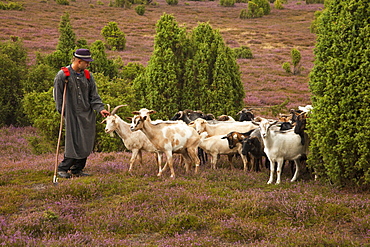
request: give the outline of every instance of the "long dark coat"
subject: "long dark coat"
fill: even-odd
[[[84,73],[78,74],[69,66],[70,75],[68,78],[66,99],[65,112],[65,157],[79,159],[87,158],[93,150],[95,138],[96,126],[96,113],[93,111],[99,112],[104,109],[104,105],[97,91],[97,86],[91,73],[89,81],[85,76]],[[57,74],[54,80],[54,99],[56,103],[56,109],[61,114],[64,85],[66,76],[62,70],[57,73]]]

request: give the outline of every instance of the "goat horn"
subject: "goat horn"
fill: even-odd
[[[118,105],[120,106],[116,106],[111,113],[111,115],[114,115],[116,113],[118,109],[124,106],[128,106],[126,105]]]
[[[110,104],[106,104],[108,109],[108,112],[110,112]]]

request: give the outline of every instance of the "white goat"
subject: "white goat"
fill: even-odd
[[[244,170],[246,170],[247,163],[247,159],[246,158],[242,153],[242,144],[240,143],[236,144],[236,146],[230,149],[229,147],[229,143],[226,136],[224,135],[219,135],[207,137],[209,133],[205,132],[204,132],[200,134],[200,142],[199,147],[203,149],[204,151],[212,156],[211,165],[212,169],[216,169],[217,159],[218,161],[218,155],[230,155],[239,153],[242,158],[242,159],[244,166]],[[232,163],[231,166],[233,167]]]
[[[275,169],[274,163],[277,162],[277,177],[276,184],[279,184],[281,180],[281,173],[282,167],[284,160],[293,160],[295,164],[296,168],[293,178],[291,179],[291,183],[297,179],[299,171],[299,165],[300,159],[302,155],[306,155],[308,151],[308,146],[306,142],[304,146],[301,143],[301,137],[297,134],[294,133],[294,130],[280,131],[272,127],[279,121],[271,122],[263,118],[261,122],[254,122],[259,126],[262,138],[264,145],[264,150],[266,154],[270,161],[270,177],[267,184],[271,184],[273,180]]]
[[[162,173],[166,168],[168,163],[171,171],[171,178],[175,178],[175,174],[173,166],[173,153],[180,153],[184,157],[186,170],[188,172],[191,164],[196,164],[195,173],[197,173],[200,161],[197,155],[197,151],[200,140],[199,136],[195,130],[187,125],[182,121],[165,121],[153,123],[149,120],[149,114],[156,112],[152,110],[143,111],[145,110],[132,112],[134,114],[140,114],[133,117],[132,122],[130,127],[131,131],[135,131],[140,130],[144,133],[157,149],[166,154],[167,161],[163,169],[159,171],[158,176],[162,175]]]
[[[225,135],[233,131],[242,132],[247,132],[253,129],[257,128],[258,127],[251,122],[252,121],[236,122],[222,122],[215,124],[209,124],[206,120],[198,118],[188,125],[194,128],[195,128],[198,133],[207,132],[209,136],[221,135]]]
[[[142,151],[152,152],[156,154],[156,159],[158,167],[159,165],[159,170],[161,170],[162,157],[162,153],[157,149],[155,147],[149,140],[144,133],[140,131],[134,132],[130,131],[130,124],[124,121],[116,114],[117,110],[126,105],[121,105],[116,107],[115,107],[111,113],[111,115],[104,119],[101,123],[106,123],[105,132],[113,136],[113,130],[117,133],[122,140],[124,144],[127,149],[133,151],[130,159],[129,168],[129,173],[132,169],[133,165],[137,160],[142,165]]]

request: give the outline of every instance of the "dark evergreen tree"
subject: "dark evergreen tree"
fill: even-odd
[[[90,49],[92,56],[94,60],[90,65],[88,69],[92,71],[93,72],[98,72],[102,73],[106,76],[113,78],[118,75],[118,65],[114,63],[114,61],[108,58],[106,53],[104,43],[100,40],[98,40],[91,44]]]
[[[241,82],[239,67],[236,62],[235,56],[232,50],[226,46],[220,34],[217,30],[213,30],[209,23],[201,23],[193,30],[191,38],[194,55],[192,59],[188,61],[186,68],[186,78],[183,93],[184,97],[183,102],[191,102],[190,105],[193,108],[213,113],[214,115],[231,114],[238,112],[243,107],[244,89]]]
[[[0,43],[0,69],[1,73],[0,80],[0,126],[4,126],[15,125],[17,126],[26,124],[22,109],[21,101],[23,97],[22,82],[26,75],[26,67],[27,54],[22,42],[17,39],[14,41],[9,41]]]
[[[59,39],[57,46],[57,50],[61,51],[67,55],[69,55],[72,49],[72,51],[75,49],[76,45],[76,36],[74,32],[70,23],[70,17],[68,12],[65,12],[63,16],[62,15],[61,20],[59,24],[59,29],[58,29],[60,34]]]
[[[170,118],[176,111],[187,109],[200,110],[217,114],[230,114],[238,112],[243,106],[244,91],[241,82],[239,68],[236,62],[235,55],[231,49],[227,47],[218,31],[213,30],[211,26],[207,23],[201,23],[192,31],[188,39],[184,28],[179,28],[173,16],[165,14],[161,18],[157,25],[157,34],[155,38],[154,52],[144,73],[135,79],[134,85],[137,96],[141,99],[141,107],[150,108],[160,113],[155,117]]]
[[[38,59],[37,63],[47,64],[51,67],[56,69],[56,71],[62,67],[70,64],[72,55],[75,50],[77,46],[76,36],[74,32],[70,23],[69,13],[65,12],[61,19],[59,26],[59,30],[58,28],[60,34],[59,39],[57,46],[56,51],[52,53],[45,56],[38,55]]]
[[[332,0],[326,2],[326,7],[318,18],[316,25],[317,41],[315,52],[315,65],[311,73],[310,87],[314,109],[309,119],[309,130],[311,141],[309,163],[320,176],[328,179],[335,184],[344,185],[348,183],[368,184],[370,180],[370,117],[370,96],[370,46],[370,2],[366,0]]]
[[[164,14],[156,25],[156,32],[154,50],[147,67],[142,75],[137,77],[133,82],[136,93],[141,100],[141,107],[155,110],[159,113],[155,117],[168,118],[179,109],[180,94],[182,90],[184,69],[188,48],[185,29],[180,28],[172,15]]]

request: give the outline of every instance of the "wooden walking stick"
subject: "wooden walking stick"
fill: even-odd
[[[66,77],[65,81],[63,94],[62,105],[61,113],[60,124],[58,140],[57,144],[55,160],[55,164],[53,180],[53,184],[56,185],[58,184],[57,172],[58,166],[58,160],[59,150],[62,133],[63,125],[63,121],[65,108],[65,104],[67,87],[68,80]]]

